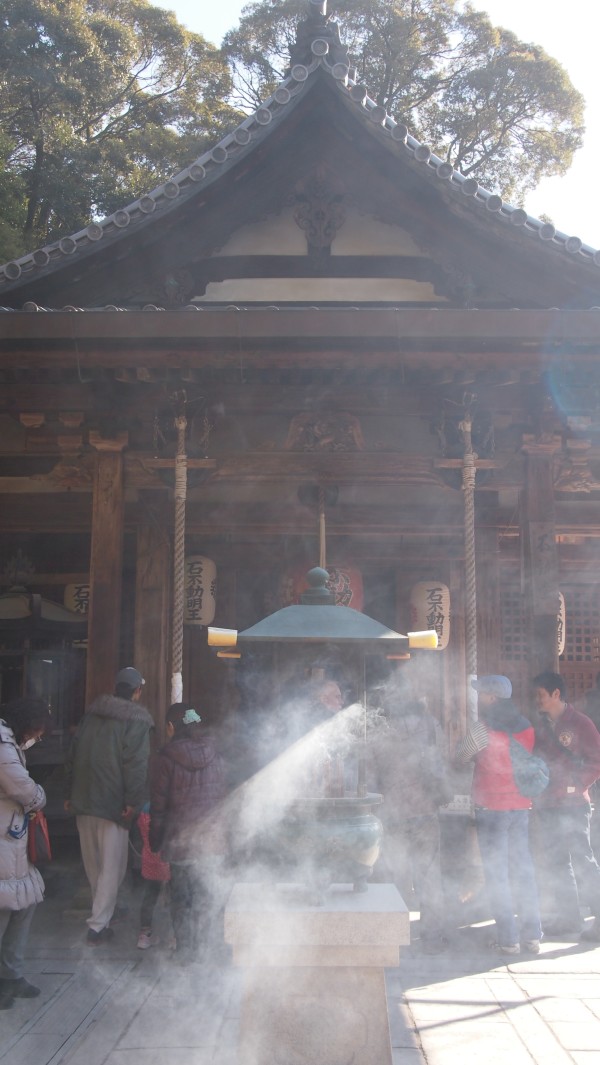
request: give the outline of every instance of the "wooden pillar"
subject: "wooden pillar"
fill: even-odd
[[[103,439],[99,433],[92,431],[89,435],[90,444],[97,450],[94,475],[90,565],[90,596],[88,618],[88,644],[86,690],[86,704],[103,692],[112,692],[116,673],[119,666],[119,653],[122,571],[124,502],[123,483],[123,450],[128,444],[128,435],[125,431],[110,439]]]
[[[501,653],[500,640],[500,598],[498,532],[496,528],[484,528],[478,527],[475,533],[477,573],[477,614],[478,636],[478,671],[480,675],[499,673]]]
[[[165,714],[169,699],[168,684],[169,673],[171,545],[168,533],[157,521],[138,526],[137,538],[135,612],[134,663],[146,680],[142,700],[153,715],[159,738],[163,740]]]
[[[558,670],[557,637],[557,619],[559,604],[558,555],[556,532],[553,474],[553,456],[560,446],[560,437],[550,437],[540,441],[527,436],[522,444],[525,455],[525,482],[522,494],[520,531],[521,537],[522,580],[528,624],[529,668],[531,678],[543,670]]]

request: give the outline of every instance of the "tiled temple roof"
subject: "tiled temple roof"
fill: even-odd
[[[153,190],[105,218],[0,267],[0,296],[60,268],[67,260],[92,253],[97,246],[120,240],[131,231],[150,225],[157,214],[164,214],[217,180],[222,172],[251,152],[258,141],[268,136],[270,129],[282,123],[291,105],[308,91],[315,78],[325,76],[366,121],[378,128],[405,164],[429,181],[438,181],[445,189],[445,196],[460,198],[482,217],[485,213],[502,225],[520,231],[533,241],[541,242],[554,251],[582,264],[600,267],[600,252],[576,237],[562,233],[553,226],[502,200],[500,196],[480,186],[475,178],[465,177],[410,134],[406,126],[395,121],[384,108],[369,97],[367,88],[352,78],[346,50],[340,43],[337,24],[325,15],[326,0],[309,0],[309,15],[300,25],[289,72],[271,96],[237,127],[190,165]]]

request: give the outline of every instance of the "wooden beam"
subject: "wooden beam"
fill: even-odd
[[[330,482],[408,485],[421,485],[425,484],[445,487],[442,476],[433,469],[433,459],[418,455],[406,455],[390,452],[270,452],[266,451],[219,456],[214,475],[214,480],[267,481],[271,480],[302,481],[318,479]]]
[[[135,365],[134,351],[146,353],[158,347],[163,359],[166,345],[189,342],[198,354],[204,349],[231,348],[232,353],[269,341],[292,341],[291,350],[298,350],[299,340],[340,349],[340,341],[361,347],[364,360],[366,340],[369,352],[382,344],[407,353],[438,348],[440,352],[458,351],[463,359],[466,352],[479,353],[485,358],[484,347],[494,352],[489,364],[493,366],[505,346],[523,348],[522,354],[544,352],[567,345],[596,345],[588,354],[593,358],[600,342],[600,314],[590,310],[477,310],[403,307],[365,308],[356,311],[342,307],[306,309],[281,305],[276,312],[263,307],[241,308],[234,311],[199,306],[198,311],[126,312],[76,313],[59,311],[49,314],[13,311],[1,315],[0,350],[6,353],[33,353],[38,342],[46,349],[47,363],[51,366],[58,351],[70,352],[72,365],[79,363],[81,375],[85,381],[86,353],[78,345],[89,344],[97,359],[103,349],[103,365],[122,365],[123,357],[120,345],[132,353],[131,365]],[[0,365],[10,363],[3,354]],[[167,357],[165,369],[174,362]]]
[[[70,584],[89,584],[89,574],[81,572],[69,573],[36,573],[29,576],[19,576],[19,583],[29,587],[34,587],[58,586]],[[6,577],[0,576],[0,586],[9,586],[14,582]]]
[[[86,687],[86,704],[101,693],[113,691],[115,677],[119,664],[120,613],[121,607],[124,496],[123,481],[123,450],[127,443],[127,433],[120,433],[115,439],[102,439],[98,433],[90,433],[90,442],[97,452],[94,482],[90,560],[90,596],[88,614],[88,645]]]

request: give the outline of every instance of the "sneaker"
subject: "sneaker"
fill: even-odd
[[[158,944],[158,940],[153,935],[151,929],[141,929],[137,942],[137,948],[144,950]]]
[[[540,951],[540,939],[525,940],[522,945],[524,950],[529,953],[537,955]]]
[[[520,954],[520,946],[517,942],[517,944],[507,944],[509,945],[495,944],[500,953],[513,956]]]
[[[90,928],[87,933],[86,939],[89,945],[100,945],[110,940],[114,937],[114,930],[107,926],[99,931],[96,931]]]
[[[7,982],[11,985],[8,989],[10,995],[16,998],[34,998],[40,995],[41,989],[27,981],[24,977]]]

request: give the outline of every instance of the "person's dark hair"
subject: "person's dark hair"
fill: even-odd
[[[116,697],[131,701],[134,694],[137,690],[136,686],[132,688],[128,683],[118,683],[115,687],[114,693]]]
[[[560,697],[564,698],[566,690],[566,685],[564,680],[560,674],[550,671],[544,671],[533,678],[533,686],[545,689],[551,695],[554,691],[558,689]]]
[[[183,702],[171,704],[166,716],[166,721],[172,723],[176,737],[183,735],[189,727],[183,720],[187,711],[195,709],[191,704]]]
[[[49,723],[49,707],[42,699],[35,697],[23,697],[6,703],[0,706],[0,716],[13,731],[16,741],[20,745],[28,734],[34,733],[42,729],[46,729]]]

